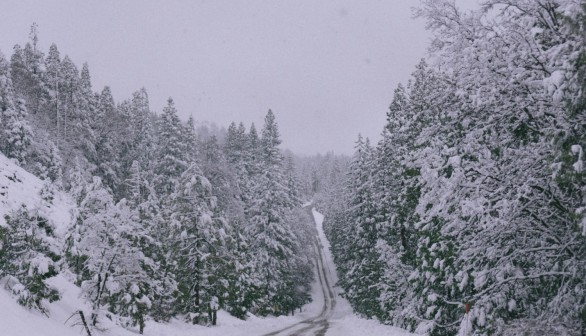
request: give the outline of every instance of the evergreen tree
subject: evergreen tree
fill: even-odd
[[[0,54],[0,150],[8,157],[16,159],[19,163],[25,163],[27,157],[29,153],[29,148],[31,144],[32,131],[27,121],[27,111],[23,99],[16,99],[12,85],[10,74],[9,66],[2,54]]]
[[[46,314],[47,310],[42,304],[45,299],[51,302],[58,300],[59,296],[57,290],[46,284],[45,280],[56,275],[58,270],[57,262],[61,257],[56,253],[57,247],[51,243],[54,239],[54,226],[42,217],[34,215],[24,206],[5,216],[7,227],[0,227],[0,276],[8,276],[12,278],[8,283],[12,292],[18,297],[18,302],[27,307],[37,309]]]
[[[187,155],[187,162],[195,162],[198,156],[198,149],[199,145],[195,127],[195,121],[191,115],[188,119],[186,126],[185,124],[184,135],[185,139],[184,140],[187,150],[188,150]],[[216,137],[213,134],[212,137]]]
[[[96,166],[96,175],[100,177],[107,188],[112,192],[119,191],[117,187],[121,185],[120,166],[120,149],[122,145],[115,136],[118,131],[118,137],[121,132],[120,117],[115,104],[110,88],[106,86],[99,96],[97,104],[96,116],[93,127],[96,135],[96,139],[95,148],[97,161],[95,162]]]
[[[48,102],[45,108],[44,115],[44,119],[46,127],[50,126],[50,131],[54,134],[59,134],[60,130],[60,125],[58,122],[61,118],[63,112],[60,103],[61,98],[60,96],[61,90],[60,86],[61,76],[61,57],[57,46],[53,43],[50,47],[47,56],[44,61],[45,67],[45,73],[43,79],[44,85],[47,89],[48,93]],[[63,140],[58,137],[57,136],[57,142]]]
[[[175,276],[172,270],[172,261],[170,257],[171,249],[167,223],[163,219],[163,213],[160,208],[160,202],[157,198],[154,190],[147,179],[148,175],[140,169],[139,161],[134,161],[131,167],[130,175],[127,181],[129,198],[128,203],[141,234],[135,242],[150,263],[143,265],[143,269],[154,282],[149,288],[152,294],[151,306],[148,312],[157,320],[167,320],[172,316],[173,304],[173,294],[177,287]]]
[[[179,119],[173,100],[169,97],[167,106],[164,109],[158,127],[158,141],[155,159],[156,163],[154,170],[155,177],[154,186],[157,194],[163,197],[172,193],[182,173],[187,169],[189,164],[187,155],[188,151],[184,139],[184,128]]]
[[[67,259],[70,266],[76,273],[84,295],[92,305],[91,324],[98,325],[102,310],[106,308],[129,318],[130,324],[139,326],[141,333],[145,325],[145,318],[155,297],[155,293],[160,287],[161,278],[156,276],[157,264],[142,251],[142,243],[152,240],[148,228],[143,226],[125,200],[115,204],[111,195],[104,187],[99,177],[94,177],[93,182],[85,186],[80,196],[80,212],[77,217],[77,221],[68,234],[67,247]]]
[[[15,45],[10,64],[11,68],[11,75],[14,87],[19,97],[25,100],[27,109],[33,114],[37,114],[47,102],[48,94],[46,87],[43,81],[45,74],[45,68],[43,62],[44,56],[38,48],[38,26],[33,22],[29,36],[29,42],[25,44],[24,50],[20,45]]]
[[[294,160],[292,155],[288,155],[286,162],[286,167],[285,174],[287,182],[287,187],[289,199],[291,200],[293,206],[301,206],[301,196],[299,188],[299,182],[297,178]]]
[[[178,287],[175,305],[178,312],[184,314],[188,320],[195,324],[208,323],[215,324],[218,298],[222,291],[222,284],[216,276],[216,272],[221,266],[219,257],[223,248],[225,232],[225,222],[223,218],[215,218],[214,211],[216,200],[212,193],[212,188],[210,183],[197,165],[193,164],[181,175],[173,196],[173,207],[172,224],[174,233],[173,248],[173,253],[176,264],[174,271],[177,277]]]
[[[326,229],[340,273],[352,275],[339,281],[355,309],[387,322],[412,329],[425,329],[431,335],[450,335],[467,330],[479,335],[491,334],[552,333],[554,329],[578,332],[585,302],[574,294],[583,292],[582,270],[584,262],[582,212],[584,201],[581,192],[583,134],[581,106],[581,84],[576,83],[584,67],[579,59],[584,53],[582,30],[577,22],[583,18],[584,9],[569,1],[514,1],[505,5],[500,1],[484,1],[483,12],[462,13],[451,1],[425,1],[418,14],[426,19],[436,38],[431,49],[435,68],[421,61],[406,88],[397,87],[382,138],[365,168],[350,167],[349,187],[341,205],[329,196]],[[362,299],[379,290],[380,307],[370,312]],[[375,259],[383,262],[381,277],[366,269]],[[465,303],[473,303],[470,313],[464,317]],[[376,251],[369,250],[376,238]],[[358,281],[370,284],[366,290]]]
[[[274,115],[269,109],[262,132],[261,145],[261,173],[256,177],[252,192],[252,197],[248,206],[248,216],[250,223],[248,237],[256,237],[251,243],[251,249],[255,255],[254,266],[257,271],[260,290],[259,297],[255,308],[262,314],[272,313],[277,314],[287,313],[287,279],[293,264],[293,254],[296,243],[294,234],[286,221],[286,215],[293,205],[289,197],[287,187],[281,183],[284,181],[283,175],[282,156],[277,146],[281,143]]]

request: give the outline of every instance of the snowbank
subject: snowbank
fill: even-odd
[[[2,307],[2,313],[0,313],[0,334],[8,336],[18,336],[22,335],[33,336],[80,336],[79,330],[70,327],[62,321],[51,318],[47,318],[40,313],[29,311],[20,305],[11,297],[9,293],[2,288],[0,291],[0,307]]]

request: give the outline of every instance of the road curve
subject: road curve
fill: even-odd
[[[315,264],[319,283],[324,299],[324,303],[319,314],[299,322],[263,335],[261,336],[324,336],[329,326],[328,318],[332,315],[333,310],[336,304],[336,297],[332,288],[333,284],[326,269],[323,250],[324,246],[321,241],[319,236],[317,235],[314,242],[314,248],[316,251]]]

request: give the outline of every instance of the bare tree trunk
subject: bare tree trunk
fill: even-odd
[[[141,312],[139,319],[139,333],[142,335],[144,331],[145,324],[144,320],[144,316]]]
[[[88,325],[85,318],[83,311],[80,310],[78,313],[79,313],[82,323],[87,333],[87,336],[92,336]]]

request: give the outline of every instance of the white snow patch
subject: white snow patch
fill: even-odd
[[[438,295],[434,293],[429,293],[427,299],[429,302],[433,302],[437,301],[438,297]]]
[[[43,255],[37,255],[37,256],[30,260],[32,266],[29,270],[29,274],[30,273],[35,269],[36,269],[37,273],[42,275],[48,273],[49,271],[49,266],[52,262],[50,259]]]
[[[562,99],[562,95],[559,89],[565,79],[565,71],[561,70],[556,70],[550,76],[542,80],[543,87],[547,90],[548,94],[553,96],[554,101],[558,102]]]
[[[461,158],[458,154],[457,156],[450,157],[448,160],[448,164],[450,164],[454,166],[455,167],[460,167],[461,165]]]
[[[479,271],[474,274],[474,286],[476,290],[479,290],[485,286],[487,282],[488,276],[486,271]]]
[[[63,236],[69,226],[72,222],[72,212],[75,207],[75,203],[71,197],[64,192],[57,190],[54,191],[52,201],[48,201],[41,198],[40,194],[46,182],[27,172],[5,156],[0,153],[0,226],[6,226],[5,216],[18,209],[24,204],[28,210],[48,219],[54,227],[57,236]]]
[[[581,146],[579,145],[572,145],[571,147],[571,151],[574,155],[578,154],[578,158],[577,160],[573,165],[574,168],[577,173],[581,173],[583,170],[583,160],[582,155],[583,157],[583,151]]]
[[[202,225],[210,225],[212,223],[212,219],[209,213],[204,213],[200,216],[199,220]]]
[[[472,322],[472,318],[469,313],[467,314],[465,314],[465,315],[461,322],[459,330],[456,336],[470,336],[473,329]]]
[[[80,329],[71,328],[66,324],[64,324],[65,320],[49,319],[44,316],[40,313],[30,311],[19,305],[11,295],[2,288],[0,290],[0,305],[2,309],[0,316],[1,335],[14,336],[20,335],[35,336],[80,336]]]
[[[511,299],[511,301],[510,299],[507,305],[508,309],[509,313],[510,312],[514,311],[516,309],[517,305],[515,300]]]

